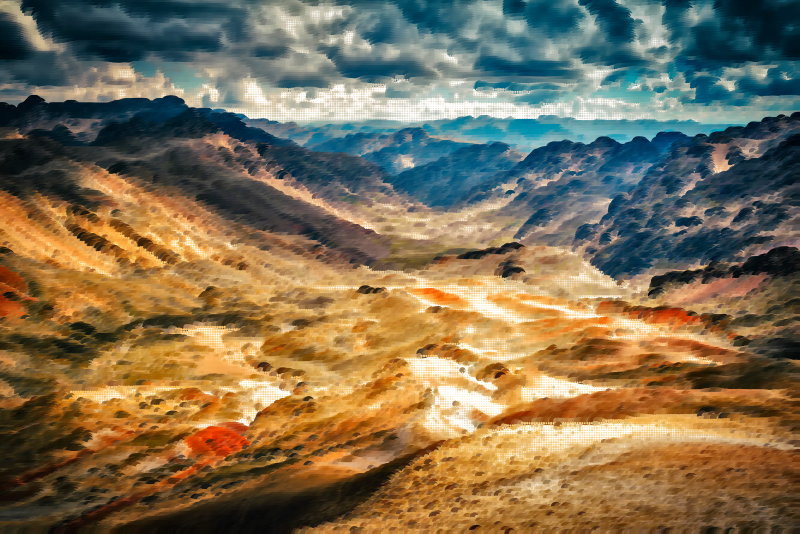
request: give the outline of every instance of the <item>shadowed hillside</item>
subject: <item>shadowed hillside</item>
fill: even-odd
[[[797,216],[799,150],[797,133],[800,129],[800,112],[789,117],[780,116],[681,142],[673,145],[669,156],[651,169],[633,189],[614,198],[600,223],[581,228],[575,237],[598,267],[613,276],[638,274],[651,267],[690,266],[715,261],[739,261],[746,254],[782,245],[797,244],[793,221]]]

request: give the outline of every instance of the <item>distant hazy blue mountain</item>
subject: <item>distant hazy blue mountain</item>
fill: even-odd
[[[582,120],[552,116],[541,116],[536,119],[521,119],[465,116],[460,118],[416,123],[403,123],[395,121],[368,121],[352,123],[299,125],[294,123],[281,123],[262,119],[246,121],[248,125],[262,128],[274,135],[290,139],[304,146],[318,146],[333,139],[360,134],[371,139],[373,134],[386,134],[410,127],[423,128],[430,136],[459,142],[481,144],[496,142],[503,142],[522,152],[526,152],[554,141],[568,140],[587,143],[603,135],[624,144],[636,137],[652,138],[660,132],[681,132],[689,136],[723,130],[734,124],[704,124],[691,120],[683,121],[631,120]]]
[[[349,134],[342,138],[335,138],[319,144],[307,146],[312,150],[323,152],[340,152],[362,157],[377,164],[389,172],[398,173],[408,168],[435,161],[450,154],[454,151],[471,144],[438,139],[429,135],[424,129],[418,127],[402,129],[392,133],[371,133],[361,132],[354,134]]]

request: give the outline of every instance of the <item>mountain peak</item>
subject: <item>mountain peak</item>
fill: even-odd
[[[46,103],[45,99],[37,95],[31,95],[25,100],[16,107],[20,110],[26,110],[31,108],[36,105]]]
[[[596,146],[600,146],[613,147],[619,145],[620,143],[609,137],[605,136],[601,136],[596,139],[592,144]]]
[[[172,105],[185,105],[185,101],[181,98],[177,96],[173,95],[166,95],[159,98],[154,99],[154,102],[158,102],[167,104]]]
[[[690,138],[681,132],[675,131],[663,131],[658,133],[652,138],[651,142],[659,148],[659,149],[664,150],[668,148],[677,141]]]
[[[425,139],[429,137],[429,133],[420,127],[411,127],[409,128],[405,128],[397,131],[393,136],[396,139],[404,139],[413,141],[417,141]]]

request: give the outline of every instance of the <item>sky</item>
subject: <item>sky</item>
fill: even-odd
[[[413,122],[471,116],[530,118],[548,115],[586,119],[620,119],[693,120],[705,123],[745,122],[800,110],[800,1],[791,0],[361,0],[328,3],[309,0],[0,0],[0,100],[16,104],[32,93],[50,100],[106,101],[126,97],[181,96],[189,105],[226,109],[256,118],[304,123],[388,119]]]

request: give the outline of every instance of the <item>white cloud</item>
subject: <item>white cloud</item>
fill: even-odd
[[[535,118],[542,114],[594,118],[702,119],[711,122],[752,119],[765,110],[794,104],[794,97],[756,97],[750,106],[737,107],[718,103],[695,105],[689,101],[696,92],[676,68],[675,57],[682,52],[680,43],[670,43],[670,33],[662,24],[665,7],[659,2],[621,0],[636,21],[637,40],[624,50],[606,42],[602,27],[591,15],[580,18],[576,29],[553,36],[546,29],[529,26],[525,19],[503,17],[501,0],[477,1],[467,5],[454,2],[451,20],[442,21],[440,31],[431,31],[438,21],[412,23],[395,4],[378,2],[345,6],[239,2],[230,0],[231,6],[248,6],[247,39],[243,42],[225,41],[222,52],[194,52],[189,68],[198,72],[196,83],[174,82],[161,73],[149,77],[133,71],[128,64],[76,61],[70,54],[69,44],[57,43],[41,35],[33,18],[19,12],[19,0],[0,0],[0,9],[13,15],[37,51],[58,53],[69,59],[71,81],[67,87],[39,87],[17,83],[0,85],[0,90],[37,93],[50,101],[72,99],[92,101],[129,97],[156,98],[170,93],[183,97],[189,105],[199,106],[205,101],[250,116],[285,121],[349,121],[376,118],[415,121],[483,115],[498,117]],[[514,80],[513,74],[486,76],[472,67],[480,56],[493,55],[523,64],[536,61],[565,61],[564,70],[578,73],[573,80],[567,75],[555,79],[557,86],[543,91],[545,102],[532,96],[530,105],[520,100],[536,90],[473,89],[474,81]],[[771,65],[752,63],[725,68],[719,84],[733,92],[742,76],[763,80]],[[606,77],[621,68],[606,57],[622,50],[631,53],[631,76],[610,86],[601,84]],[[346,58],[353,77],[370,70],[357,68],[361,59],[375,62],[375,69],[390,74],[375,84],[344,76],[341,58]],[[715,16],[714,7],[707,3],[689,9],[686,20],[689,25]],[[418,77],[401,83],[406,57],[419,62]],[[591,62],[581,60],[577,52],[586,47],[599,50]],[[652,49],[667,45],[668,51],[656,58]],[[662,93],[648,92],[655,87],[667,89]],[[398,70],[384,65],[394,60]]]
[[[134,70],[129,63],[101,63],[75,75],[74,85],[70,87],[48,86],[39,87],[22,84],[5,84],[0,89],[12,89],[27,90],[32,94],[36,94],[48,101],[54,101],[75,100],[93,102],[124,98],[146,98],[151,99],[158,98],[168,95],[186,96],[183,89],[174,85],[160,71],[150,78]],[[211,87],[207,91],[215,91]]]

